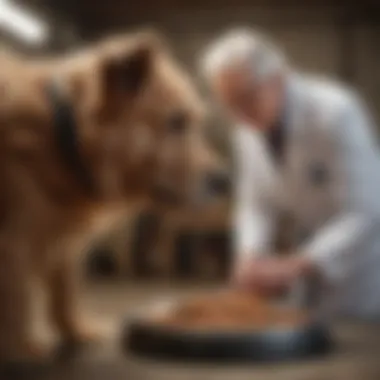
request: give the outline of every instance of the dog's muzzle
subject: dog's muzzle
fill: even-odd
[[[153,188],[152,195],[154,200],[160,203],[161,204],[171,205],[176,206],[186,202],[187,198],[185,194],[170,187],[171,186],[167,186],[160,184],[156,184]]]
[[[190,184],[188,188],[180,190],[174,187],[168,186],[161,184],[156,184],[153,189],[153,199],[162,204],[177,206],[188,204],[201,205],[210,201],[216,198],[229,196],[231,192],[231,179],[228,173],[224,171],[215,171],[213,172],[209,172],[203,175],[200,180],[192,184]]]
[[[229,175],[226,171],[217,171],[211,172],[206,174],[204,180],[205,192],[210,196],[226,196],[230,194],[231,190],[231,179]]]

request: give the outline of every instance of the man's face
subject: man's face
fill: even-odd
[[[283,98],[283,81],[280,75],[262,83],[257,82],[247,70],[231,70],[220,74],[214,81],[213,86],[216,95],[223,105],[227,107],[235,116],[261,129],[265,130],[275,123],[278,118],[281,111]]]

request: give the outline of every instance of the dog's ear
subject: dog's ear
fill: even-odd
[[[104,89],[108,95],[121,95],[136,96],[148,81],[152,73],[156,56],[159,53],[160,47],[159,39],[152,33],[146,33],[135,37],[124,49],[121,49],[103,62],[102,71],[102,76],[104,83]]]

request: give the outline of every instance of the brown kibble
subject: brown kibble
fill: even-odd
[[[204,330],[249,329],[264,329],[272,327],[291,326],[303,324],[307,319],[306,313],[301,310],[277,306],[265,299],[254,294],[231,292],[223,293],[197,297],[179,305],[166,315],[155,319],[154,322],[167,327],[186,329]]]

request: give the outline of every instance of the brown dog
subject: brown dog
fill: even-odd
[[[77,343],[91,338],[92,333],[78,314],[77,303],[78,262],[89,241],[123,215],[125,208],[133,203],[149,201],[159,202],[186,201],[194,193],[192,184],[201,184],[198,170],[192,164],[201,133],[202,105],[190,81],[154,34],[144,32],[105,41],[84,52],[61,59],[29,62],[8,54],[0,55],[0,205],[1,209],[0,254],[0,360],[27,358],[36,349],[30,335],[30,282],[34,276],[40,276],[48,291],[48,310],[50,319],[65,341]]]

